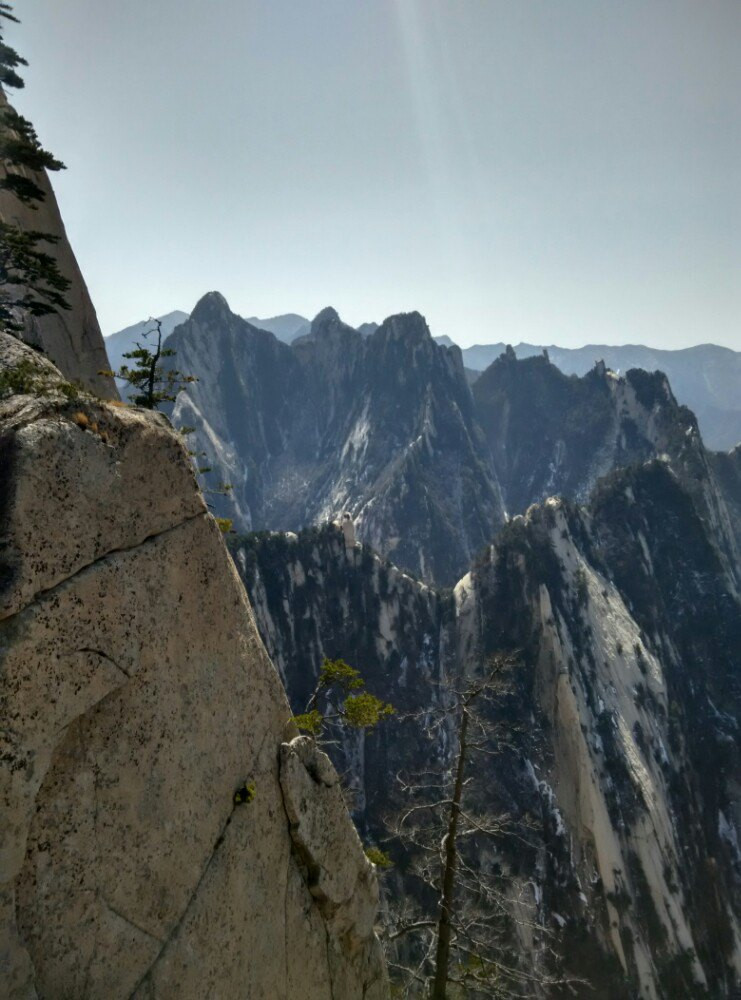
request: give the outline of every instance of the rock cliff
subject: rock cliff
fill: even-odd
[[[546,351],[551,361],[563,374],[583,376],[601,359],[614,371],[624,373],[632,369],[641,369],[649,373],[662,372],[668,377],[676,398],[696,415],[704,441],[711,449],[726,450],[741,441],[741,409],[738,398],[738,386],[741,375],[741,352],[709,343],[678,350],[658,349],[640,345],[622,345],[592,344],[579,348],[568,348],[520,343],[513,348],[518,359],[540,356]],[[502,342],[462,348],[464,363],[475,379],[506,350],[506,345]]]
[[[230,541],[234,559],[247,588],[259,628],[273,662],[280,671],[296,714],[305,711],[324,657],[342,658],[359,667],[370,691],[393,703],[398,715],[372,731],[345,729],[336,736],[335,759],[351,793],[354,819],[365,834],[381,843],[385,832],[381,821],[393,798],[394,776],[402,763],[417,760],[425,753],[424,742],[418,728],[400,724],[398,718],[434,704],[438,685],[456,674],[455,608],[451,592],[441,592],[424,585],[363,546],[347,547],[341,531],[330,525],[292,534],[263,533]]]
[[[387,993],[383,960],[373,927],[377,900],[376,877],[340,797],[335,769],[313,744],[296,736],[284,690],[256,632],[253,616],[216,524],[207,512],[180,439],[160,415],[114,405],[77,389],[41,356],[9,337],[0,338],[0,701],[3,723],[0,763],[0,952],[5,996],[20,998],[61,996],[118,997],[383,998]]]
[[[57,238],[58,242],[43,248],[57,259],[61,273],[72,283],[65,296],[71,308],[45,317],[26,317],[25,341],[42,350],[68,379],[78,381],[86,388],[105,398],[118,398],[113,379],[98,373],[109,368],[104,342],[95,310],[76,259],[68,240],[55,195],[46,172],[32,172],[16,166],[14,172],[29,175],[45,195],[43,201],[27,206],[8,191],[0,190],[0,221],[17,224],[22,230],[36,230]],[[0,88],[0,108],[8,104],[5,95]]]

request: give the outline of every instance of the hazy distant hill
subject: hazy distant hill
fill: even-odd
[[[137,323],[113,334],[105,336],[105,345],[111,369],[117,372],[122,365],[131,363],[124,358],[124,354],[131,352],[147,331],[155,328],[152,319]],[[170,335],[176,327],[188,319],[188,313],[176,310],[157,318],[161,322],[163,339]],[[130,390],[123,380],[115,379],[122,398],[128,398]]]
[[[290,344],[300,337],[310,333],[311,321],[305,317],[295,313],[288,313],[267,318],[247,317],[246,321],[255,327],[272,333],[282,342]],[[111,366],[117,368],[122,362],[123,353],[128,352],[147,327],[147,322],[141,322],[116,333],[107,336],[105,341]],[[166,337],[181,323],[190,318],[188,313],[177,310],[159,318],[163,324],[163,333]],[[379,325],[373,321],[357,327],[358,331],[365,337],[375,332]]]
[[[607,345],[589,345],[574,349],[547,346],[547,351],[551,362],[566,374],[584,375],[601,359],[613,370],[624,372],[632,368],[641,368],[647,371],[660,370],[668,376],[674,393],[679,402],[686,405],[695,413],[706,445],[712,449],[728,450],[741,441],[741,352],[710,344],[704,344],[682,350],[661,350],[638,345],[611,346]],[[483,371],[504,352],[506,345],[502,343],[476,345],[462,350],[464,365],[471,371]],[[544,346],[521,343],[513,348],[518,359],[542,354]],[[441,336],[437,342],[448,346],[451,339]]]
[[[266,330],[272,333],[281,341],[289,344],[299,337],[307,334],[310,330],[311,324],[309,320],[297,314],[289,313],[265,319],[261,319],[257,317],[248,317],[247,322],[259,329]]]
[[[258,328],[272,333],[284,343],[291,344],[300,337],[308,335],[311,330],[311,321],[301,315],[290,313],[266,319],[261,319],[257,317],[248,317],[247,322]],[[378,329],[379,324],[372,322],[360,324],[356,331],[365,337],[369,336]]]
[[[311,324],[309,320],[297,314],[289,313],[263,319],[248,316],[247,322],[260,329],[269,331],[284,343],[291,343],[299,337],[309,332]],[[122,362],[123,353],[129,351],[136,341],[150,325],[149,321],[137,323],[106,337],[106,346],[112,367],[118,367]],[[167,336],[181,323],[185,322],[189,317],[188,313],[177,310],[159,318],[162,322],[163,335]]]

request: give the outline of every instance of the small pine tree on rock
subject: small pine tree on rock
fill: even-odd
[[[294,721],[299,729],[317,738],[321,736],[326,726],[346,725],[356,729],[372,729],[396,710],[365,690],[365,682],[360,672],[341,659],[331,660],[325,657],[320,671],[315,689],[303,713],[294,716]]]
[[[119,371],[107,371],[99,373],[113,376],[124,381],[135,390],[131,398],[134,404],[150,409],[157,409],[162,402],[174,402],[179,392],[188,384],[198,380],[194,375],[187,375],[176,369],[162,364],[164,359],[175,356],[176,351],[162,346],[162,325],[159,319],[150,319],[152,327],[143,333],[141,341],[137,341],[135,349],[124,354],[123,357],[134,362],[133,366],[123,365]]]

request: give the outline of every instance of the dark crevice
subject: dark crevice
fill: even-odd
[[[111,657],[103,651],[96,649],[87,647],[83,647],[75,651],[79,653],[87,653],[95,655],[108,662],[128,678],[132,676],[127,670]]]

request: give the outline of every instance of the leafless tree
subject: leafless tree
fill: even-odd
[[[399,996],[448,1000],[452,998],[527,997],[547,995],[548,989],[565,983],[532,966],[532,951],[522,945],[527,938],[547,966],[548,932],[538,922],[531,888],[509,872],[502,848],[507,841],[519,840],[524,851],[532,849],[532,822],[526,817],[492,812],[490,783],[495,770],[493,760],[512,747],[513,729],[497,718],[496,707],[511,689],[515,659],[499,655],[491,659],[482,674],[447,690],[439,700],[440,708],[426,711],[423,724],[432,744],[448,748],[444,767],[398,778],[404,806],[389,825],[392,840],[403,853],[406,887],[414,886],[416,891],[405,891],[399,904],[388,903],[386,943],[389,963]]]

